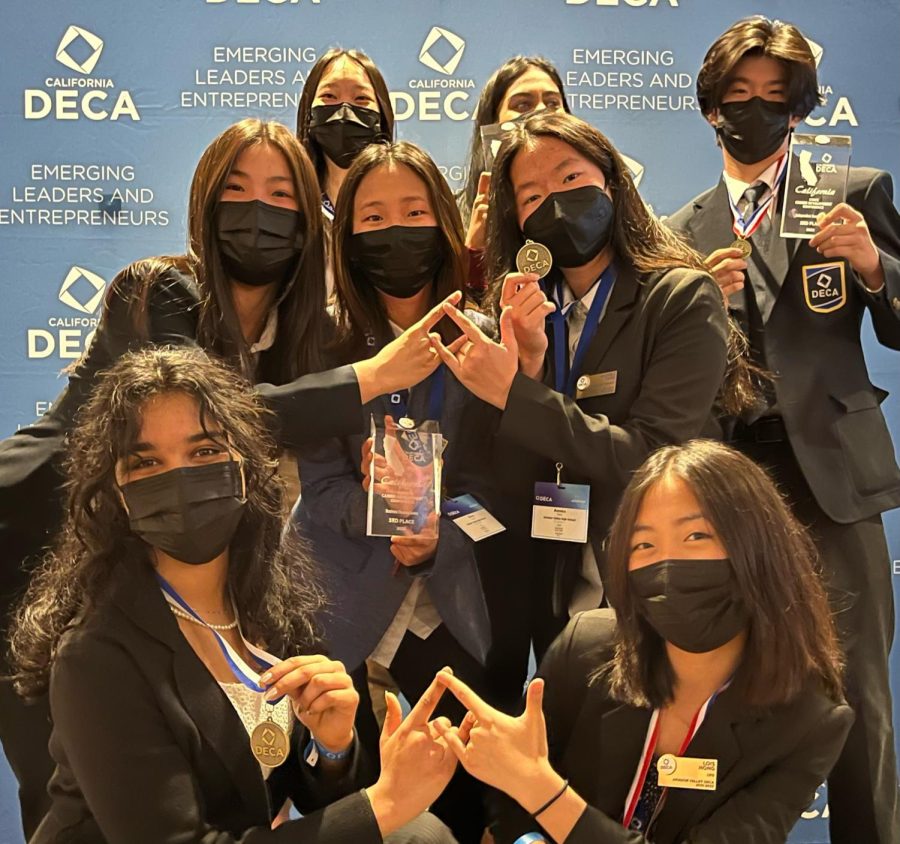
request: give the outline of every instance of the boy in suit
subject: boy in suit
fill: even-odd
[[[886,394],[870,383],[860,338],[861,319],[868,308],[880,343],[900,350],[900,217],[892,202],[892,178],[885,172],[867,168],[850,168],[846,199],[819,220],[819,233],[809,241],[780,238],[782,168],[792,131],[819,103],[815,62],[809,45],[796,26],[755,16],[735,23],[710,47],[696,81],[703,116],[715,128],[725,167],[719,184],[696,197],[667,221],[704,255],[734,315],[748,335],[753,361],[773,375],[757,408],[727,422],[730,441],[770,470],[816,539],[847,659],[847,695],[857,719],[829,782],[831,841],[836,842],[900,843],[900,816],[888,668],[894,616],[888,552],[880,513],[900,505],[900,477],[889,432],[879,406]],[[810,292],[822,281],[832,289],[825,306]]]

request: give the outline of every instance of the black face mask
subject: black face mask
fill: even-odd
[[[611,200],[601,188],[591,185],[549,194],[526,220],[523,226],[523,234],[529,239],[547,246],[551,253],[555,264],[564,268],[580,267],[590,262],[608,245],[612,238],[614,218],[614,208]]]
[[[631,588],[637,598],[641,613],[653,629],[664,639],[682,650],[694,653],[708,652],[722,646],[740,633],[749,623],[749,616],[742,598],[729,560],[690,560],[678,559],[661,561],[645,567],[629,571],[628,577]]]
[[[241,202],[220,202],[216,212],[217,235],[224,267],[228,275],[240,282],[252,286],[262,286],[275,283],[284,285],[295,273],[304,242],[301,212],[267,204],[259,200]]]
[[[398,298],[410,298],[435,279],[444,255],[444,241],[440,228],[433,226],[393,226],[379,230],[362,232],[351,236],[349,255],[351,272],[357,282],[364,281],[386,294]]]
[[[180,468],[125,484],[121,489],[127,507],[131,530],[151,546],[159,549],[179,561],[194,565],[210,562],[225,550],[231,541],[243,514],[242,481],[238,462],[228,461],[201,466]]]
[[[745,101],[725,103],[719,107],[716,132],[726,150],[737,161],[746,164],[751,164],[764,160],[778,150],[790,130],[790,109],[786,103],[768,101],[758,96]]]
[[[376,141],[381,133],[381,122],[380,113],[375,110],[346,103],[316,106],[311,108],[309,124],[309,135],[312,140],[332,162],[342,169],[348,169],[357,155],[367,146]]]

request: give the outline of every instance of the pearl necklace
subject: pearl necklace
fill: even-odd
[[[192,622],[201,626],[206,627],[218,631],[226,631],[234,629],[238,626],[238,619],[236,618],[231,622],[227,624],[214,624],[203,621],[186,612],[179,607],[169,604],[170,608],[176,616]]]

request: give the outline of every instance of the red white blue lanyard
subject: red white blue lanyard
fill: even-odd
[[[659,735],[659,721],[660,709],[655,709],[651,717],[639,763],[625,802],[625,806],[622,823],[623,827],[628,828],[636,810],[653,757]],[[685,738],[678,752],[678,756],[683,755],[703,723],[710,708],[720,693],[730,685],[731,678],[726,683],[712,694],[697,711],[692,720]]]
[[[785,176],[788,156],[784,155],[780,161],[776,173],[773,185],[766,200],[759,204],[750,216],[746,218],[739,211],[736,204],[728,193],[729,203],[734,220],[733,225],[733,232],[743,240],[749,239],[757,229],[768,212],[778,193],[779,187]]]
[[[575,394],[575,389],[586,352],[596,334],[607,301],[614,285],[617,275],[616,263],[611,263],[603,273],[595,285],[597,289],[590,307],[572,359],[571,368],[568,363],[568,353],[566,337],[566,317],[574,302],[564,309],[562,305],[562,279],[555,284],[555,292],[551,297],[555,302],[557,309],[546,318],[553,324],[554,346],[555,390],[571,397]]]
[[[164,578],[157,573],[157,579],[168,603],[188,613],[214,635],[231,670],[238,681],[255,692],[264,693],[268,689],[259,684],[260,673],[248,666],[242,658],[222,636],[199,616]],[[237,628],[246,648],[255,658],[264,671],[281,661],[274,656],[248,642]],[[274,706],[283,696],[266,702]]]

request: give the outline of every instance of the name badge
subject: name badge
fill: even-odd
[[[672,754],[664,754],[657,762],[658,781],[660,786],[665,787],[712,791],[716,789],[717,781],[717,760],[676,756]]]
[[[616,392],[617,380],[617,370],[597,373],[590,375],[584,375],[580,376],[576,383],[576,399],[587,398],[608,395],[612,395]]]
[[[536,538],[582,543],[586,543],[588,538],[588,521],[590,490],[589,485],[567,483],[562,485],[551,482],[535,482],[531,537]]]
[[[467,494],[445,500],[443,507],[443,514],[449,518],[471,539],[476,542],[504,531],[507,529],[481,505],[472,495]]]

